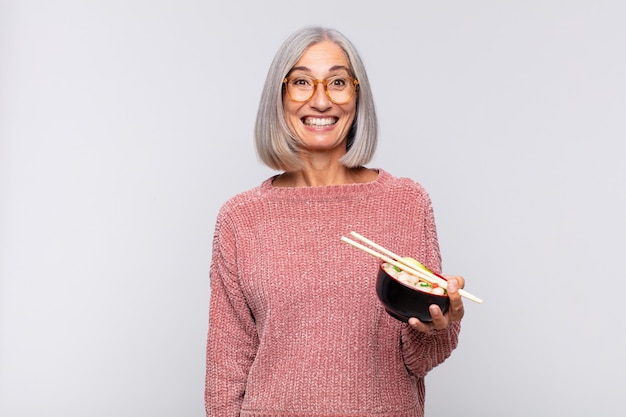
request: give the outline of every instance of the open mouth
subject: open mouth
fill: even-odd
[[[336,123],[338,119],[335,117],[316,118],[312,117],[306,117],[301,119],[303,124],[307,126],[316,127],[326,127],[332,125]]]

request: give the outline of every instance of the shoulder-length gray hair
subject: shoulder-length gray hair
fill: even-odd
[[[287,38],[276,54],[270,66],[262,93],[255,126],[255,143],[257,152],[261,160],[272,169],[281,170],[290,170],[299,169],[302,165],[299,155],[299,141],[290,130],[285,119],[283,104],[283,80],[301,57],[309,46],[328,40],[338,44],[344,51],[349,61],[353,77],[358,78],[357,104],[356,115],[347,138],[347,152],[340,160],[347,167],[363,166],[372,159],[377,143],[377,121],[373,97],[365,69],[361,59],[352,43],[342,34],[334,29],[313,26],[300,29]]]

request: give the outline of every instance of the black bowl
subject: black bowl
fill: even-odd
[[[429,311],[429,306],[435,304],[439,306],[443,313],[447,312],[449,305],[449,297],[446,295],[438,295],[425,292],[399,281],[385,272],[381,262],[377,276],[376,289],[377,295],[387,312],[393,317],[406,323],[410,317],[415,317],[423,322],[432,322],[432,318]]]

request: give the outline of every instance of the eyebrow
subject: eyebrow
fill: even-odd
[[[341,69],[345,70],[349,73],[351,72],[350,69],[343,65],[335,65],[328,70],[330,71],[334,71],[341,70]],[[299,67],[294,67],[288,72],[290,73],[297,70],[308,72],[311,72],[311,69],[307,67],[303,66],[297,66]]]

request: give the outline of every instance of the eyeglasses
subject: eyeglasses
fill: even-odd
[[[283,80],[288,95],[293,101],[300,102],[305,102],[311,99],[315,93],[317,84],[323,84],[326,94],[331,101],[336,104],[344,104],[351,100],[358,86],[358,80],[347,76],[337,76],[322,80],[318,80],[307,76],[291,76]]]

